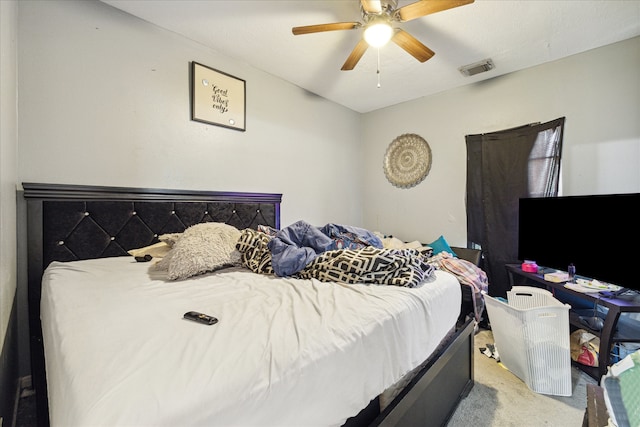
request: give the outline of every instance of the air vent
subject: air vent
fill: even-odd
[[[471,64],[460,67],[459,70],[464,76],[471,76],[488,71],[496,67],[491,59],[485,59],[485,60]]]

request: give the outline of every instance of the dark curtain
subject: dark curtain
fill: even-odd
[[[491,133],[466,136],[467,154],[467,231],[469,247],[481,247],[484,257],[484,266],[489,282],[489,294],[493,296],[505,296],[509,286],[504,264],[519,262],[517,258],[519,198],[534,197],[557,196],[558,189],[563,131],[565,117],[542,124],[533,124]]]

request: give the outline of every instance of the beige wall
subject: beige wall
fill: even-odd
[[[17,268],[16,241],[16,221],[17,139],[16,82],[17,2],[2,0],[0,4],[0,115],[0,343],[4,342],[14,299],[16,292],[16,272]]]
[[[580,194],[640,191],[640,91],[638,73],[640,62],[639,37],[525,70],[362,115],[322,99],[299,88],[206,49],[201,46],[99,2],[20,1],[20,85],[19,180],[30,181],[221,190],[283,192],[283,226],[302,218],[319,225],[331,221],[360,225],[408,240],[430,241],[443,234],[457,246],[466,243],[465,184],[466,134],[487,132],[566,116],[562,174],[564,194]],[[240,132],[189,121],[188,62],[194,60],[247,80],[247,132]],[[418,133],[430,143],[434,162],[428,179],[412,189],[398,189],[387,182],[381,166],[387,145],[402,133]]]
[[[465,135],[490,132],[535,122],[544,122],[566,116],[562,165],[563,195],[577,195],[640,192],[640,41],[640,37],[631,39],[521,71],[369,113],[364,116],[362,137],[364,197],[364,227],[383,230],[402,239],[432,242],[442,233],[453,245],[466,246],[466,213],[465,209],[466,163]],[[386,148],[394,138],[404,133],[417,133],[427,140],[432,150],[433,160],[431,172],[422,183],[412,189],[397,189],[386,180],[382,168]]]
[[[360,115],[242,63],[230,59],[174,33],[164,30],[98,1],[21,1],[19,5],[19,61],[20,73],[19,176],[21,181],[91,184],[142,187],[283,193],[282,222],[284,226],[301,219],[321,225],[328,221],[361,224],[361,216],[359,160]],[[246,133],[190,120],[189,79],[189,61],[195,61],[246,80]]]

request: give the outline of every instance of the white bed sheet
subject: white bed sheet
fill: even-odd
[[[456,322],[461,302],[460,284],[452,274],[437,270],[434,278],[413,289],[391,286],[342,285],[311,280],[283,279],[253,273],[241,268],[228,269],[183,281],[171,282],[150,268],[150,263],[136,263],[130,256],[63,263],[54,262],[44,271],[41,308],[51,426],[60,426],[339,426],[426,358]],[[182,319],[183,313],[193,310],[217,316],[219,323],[209,326]]]

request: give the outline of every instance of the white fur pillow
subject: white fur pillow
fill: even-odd
[[[182,233],[167,233],[169,234],[164,234],[159,236],[158,239],[159,241],[164,243],[168,245],[169,247],[173,247],[182,235]]]
[[[209,222],[194,225],[185,230],[165,257],[156,264],[156,268],[167,271],[169,280],[179,280],[219,269],[227,266],[240,265],[240,254],[236,249],[236,245],[241,233],[237,228],[223,223]]]
[[[155,258],[161,258],[167,255],[167,254],[171,248],[167,243],[163,242],[159,242],[145,247],[134,249],[128,251],[129,254],[135,257],[143,257],[146,255],[150,255]]]

